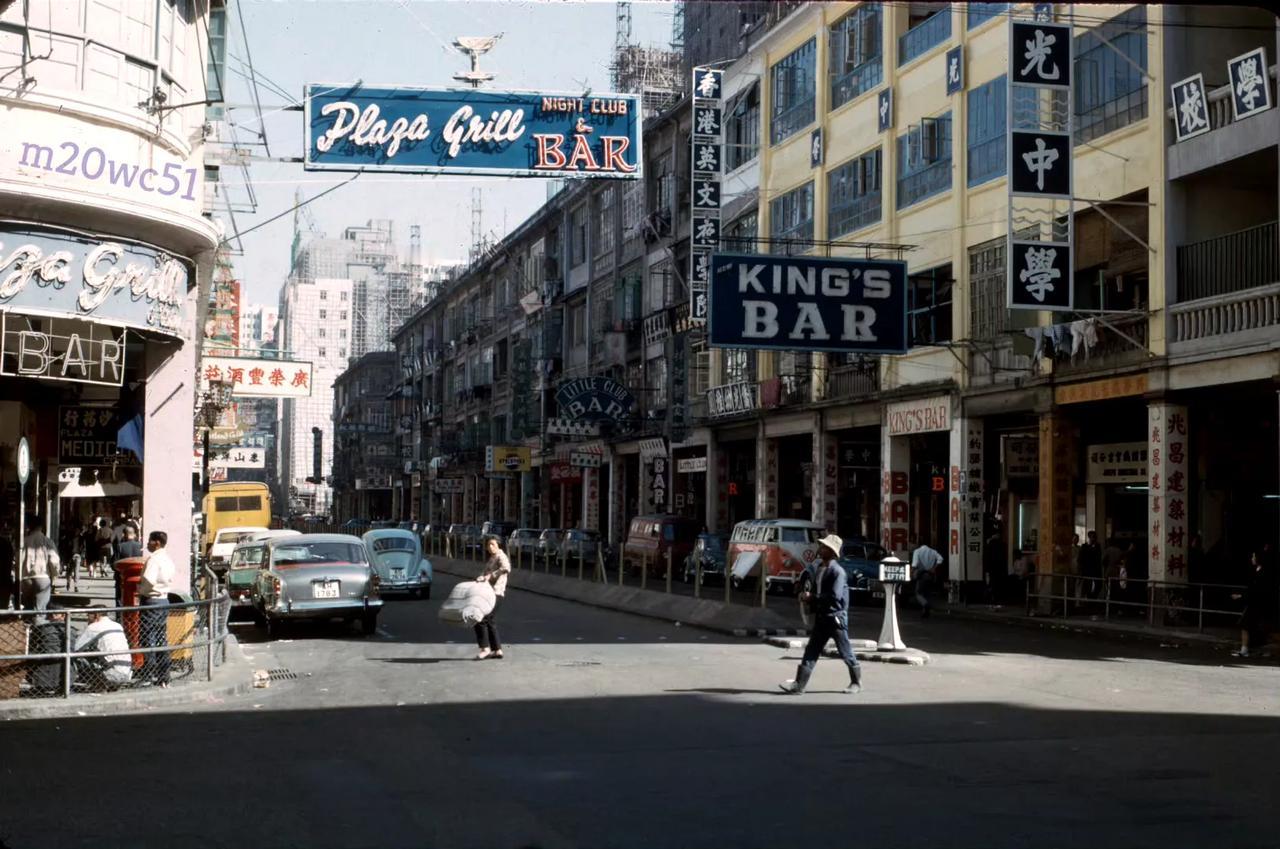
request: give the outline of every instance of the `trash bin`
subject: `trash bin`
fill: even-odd
[[[27,680],[34,693],[41,695],[50,695],[61,692],[63,688],[65,661],[61,658],[47,660],[33,660],[28,662]],[[29,654],[61,654],[67,645],[67,625],[65,621],[57,622],[47,621],[36,625],[31,629]]]
[[[143,558],[124,558],[113,563],[113,570],[116,576],[117,594],[117,607],[133,607],[138,605],[137,591],[145,567]],[[140,646],[140,615],[138,611],[129,611],[121,615],[121,622],[130,646],[136,647]],[[134,671],[142,668],[145,657],[142,653],[134,653],[131,658]]]
[[[178,648],[171,651],[171,659],[173,664],[190,670],[193,665],[196,618],[196,608],[188,608],[170,609],[167,620],[167,643],[171,646],[187,646],[187,648]],[[167,595],[171,605],[192,603],[192,595],[172,592]]]

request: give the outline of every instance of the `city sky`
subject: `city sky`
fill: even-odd
[[[451,75],[468,67],[468,58],[448,46],[456,36],[503,35],[495,49],[481,59],[481,69],[497,74],[490,88],[577,92],[610,90],[616,7],[614,2],[444,2],[301,0],[246,0],[240,3],[245,30],[233,10],[229,43],[227,86],[228,119],[239,125],[239,139],[253,141],[259,128],[247,75],[250,57],[257,75],[267,140],[272,158],[302,156],[302,112],[279,110],[301,99],[304,83],[351,83],[456,86]],[[483,231],[494,239],[518,225],[546,199],[548,180],[442,177],[376,173],[364,175],[307,206],[321,231],[331,236],[371,218],[393,218],[400,250],[407,253],[409,225],[422,225],[423,261],[465,259],[471,240],[471,199],[473,186],[483,189]],[[305,199],[350,178],[350,174],[305,172],[300,163],[256,162],[249,169],[258,210],[236,215],[236,226],[243,232],[292,207],[297,190]],[[293,215],[287,215],[243,237],[244,255],[233,258],[236,272],[246,289],[246,301],[276,303],[279,287],[288,274]],[[633,3],[633,43],[666,47],[670,41],[673,3]],[[243,198],[239,172],[226,171],[233,198]]]

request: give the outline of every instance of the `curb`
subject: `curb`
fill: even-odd
[[[138,713],[155,709],[198,704],[219,704],[228,697],[242,695],[253,689],[253,669],[241,650],[233,635],[228,635],[227,662],[215,673],[213,682],[203,682],[166,689],[153,689],[96,695],[78,694],[65,699],[55,697],[29,702],[13,698],[10,703],[0,703],[0,722]]]
[[[513,570],[509,588],[599,609],[604,609],[671,623],[681,627],[691,627],[732,637],[803,636],[807,634],[806,629],[774,628],[769,629],[739,628],[712,623],[692,621],[687,617],[660,610],[650,610],[603,600],[583,599],[556,591],[555,586],[539,587],[517,582],[519,575],[533,573]],[[433,561],[433,568],[435,572],[465,579],[473,576],[475,572],[459,572],[453,564],[442,558],[440,563]],[[722,604],[708,599],[700,601],[712,604]],[[547,577],[557,580],[569,580],[552,575]],[[755,611],[759,609],[742,607],[744,611]],[[681,600],[696,601],[679,595]],[[606,589],[606,585],[591,584]]]
[[[1046,616],[1008,615],[962,607],[934,607],[935,613],[962,619],[992,623],[1000,623],[1024,627],[1081,633],[1105,638],[1122,639],[1130,638],[1158,642],[1193,643],[1207,646],[1236,647],[1238,640],[1205,634],[1171,631],[1164,633],[1121,626],[1104,625],[1100,623],[1065,620]]]

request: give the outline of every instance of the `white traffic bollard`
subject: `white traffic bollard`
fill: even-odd
[[[885,599],[885,613],[877,648],[881,651],[901,651],[907,648],[900,635],[896,607],[896,594],[898,586],[910,581],[910,565],[891,554],[879,563],[879,580],[884,587]]]

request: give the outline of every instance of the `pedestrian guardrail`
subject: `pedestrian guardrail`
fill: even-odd
[[[104,607],[61,607],[42,610],[0,611],[0,699],[66,697],[79,693],[100,693],[212,679],[215,668],[226,662],[230,598],[224,591],[211,598],[151,605]]]
[[[1126,577],[1092,577],[1062,573],[1030,573],[1026,583],[1026,608],[1029,615],[1038,611],[1068,619],[1073,613],[1099,616],[1105,621],[1128,614],[1142,616],[1149,624],[1176,627],[1193,625],[1202,633],[1206,625],[1230,625],[1241,613],[1244,606],[1231,596],[1243,594],[1245,587],[1233,584],[1189,583]]]

